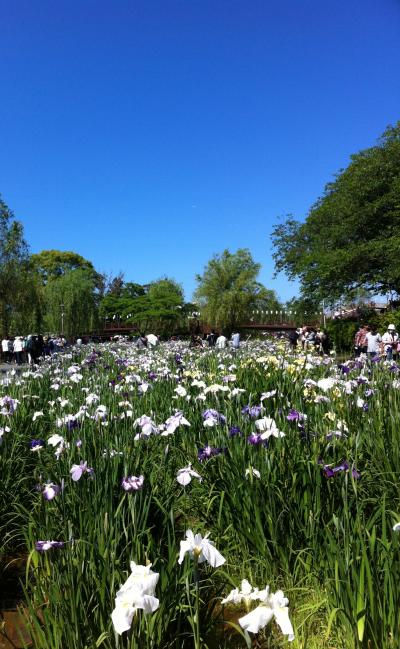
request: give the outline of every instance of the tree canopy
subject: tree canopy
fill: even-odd
[[[1,327],[6,334],[12,329],[22,330],[28,326],[33,327],[36,323],[36,316],[39,310],[39,301],[37,293],[37,285],[31,271],[28,246],[24,238],[23,227],[19,221],[15,220],[12,212],[0,196],[0,313]]]
[[[117,318],[124,323],[134,325],[139,329],[149,330],[149,328],[158,333],[171,332],[179,323],[184,313],[184,297],[182,288],[175,280],[165,277],[144,286],[130,282],[116,284],[112,282],[107,293],[101,303],[101,315],[105,318]]]
[[[49,250],[44,250],[39,253],[31,254],[31,262],[33,267],[39,274],[44,284],[52,280],[57,279],[70,272],[78,269],[86,271],[92,277],[96,287],[101,290],[104,285],[104,277],[94,269],[93,263],[86,259],[77,253],[71,251]]]
[[[275,305],[277,301],[274,291],[268,291],[257,280],[261,266],[254,261],[248,249],[238,249],[236,253],[232,253],[227,249],[221,254],[214,255],[208,263],[202,275],[197,275],[198,286],[195,292],[195,298],[201,307],[202,317],[208,324],[215,327],[230,330],[249,318],[252,310],[268,304],[271,299]]]
[[[273,232],[274,257],[277,271],[284,271],[290,279],[300,279],[302,293],[315,303],[327,299],[333,302],[360,287],[365,288],[375,294],[390,292],[400,293],[400,266],[397,262],[400,254],[400,122],[395,126],[387,129],[376,145],[351,156],[351,161],[347,168],[339,172],[332,183],[327,184],[324,193],[311,208],[305,221],[301,222],[290,216],[283,223],[276,226]]]

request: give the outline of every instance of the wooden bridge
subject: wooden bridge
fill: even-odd
[[[277,332],[288,332],[296,329],[296,324],[293,322],[275,322],[261,323],[247,322],[236,327],[240,331],[244,330],[247,331],[254,330],[252,331]],[[104,339],[119,335],[127,335],[138,334],[138,329],[128,324],[124,324],[120,322],[107,322],[102,331],[100,331],[96,334],[99,338]],[[199,321],[197,331],[200,333],[206,333],[210,331],[209,327],[203,327]]]

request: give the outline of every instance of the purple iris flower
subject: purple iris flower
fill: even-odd
[[[66,423],[67,429],[70,431],[79,427],[80,425],[80,423],[76,418],[72,417],[68,419],[68,420]]]
[[[40,439],[34,439],[30,441],[30,450],[34,452],[37,451],[42,450],[40,449],[44,448],[45,444],[44,440]]]
[[[365,398],[366,396],[367,398],[373,395],[374,394],[374,390],[372,389],[367,389],[364,394],[365,394]]]
[[[349,366],[341,364],[339,364],[338,367],[342,372],[344,374],[348,374],[351,370],[351,368]]]
[[[212,447],[208,445],[204,447],[199,449],[198,454],[198,460],[201,462],[209,459],[222,453],[222,449],[220,448]]]
[[[46,483],[43,488],[42,492],[43,498],[47,501],[49,501],[56,497],[60,492],[61,491],[61,487],[52,483]]]
[[[364,403],[362,407],[362,408],[364,412],[368,412],[369,410],[369,405],[368,403]]]
[[[242,436],[242,432],[239,427],[235,426],[231,426],[229,429],[229,437],[233,437],[237,435],[240,436]]]
[[[300,414],[297,410],[293,409],[290,409],[288,414],[287,416],[287,420],[290,421],[295,421],[300,419]]]
[[[129,476],[122,478],[121,485],[124,490],[128,492],[137,491],[141,490],[143,486],[144,480],[144,476],[140,475],[139,477],[133,476]]]
[[[209,419],[214,419],[214,421],[223,424],[227,423],[226,422],[226,418],[225,416],[214,409],[208,409],[204,411],[203,410],[202,416],[204,420]]]
[[[60,549],[64,547],[65,543],[61,541],[53,541],[47,540],[49,541],[38,541],[35,543],[35,547],[38,552],[45,552],[51,549]]]
[[[2,408],[2,414],[11,415],[13,415],[16,409],[17,400],[15,400],[9,396],[4,396],[4,397],[0,399],[0,405]]]
[[[247,443],[253,445],[257,445],[261,444],[263,440],[262,439],[261,434],[260,434],[253,432],[247,437]]]
[[[337,473],[341,472],[345,472],[349,471],[349,465],[347,461],[343,460],[338,466],[334,467],[327,465],[323,465],[324,474],[326,478],[330,478],[334,477]],[[352,469],[352,475],[354,479],[360,478],[360,474],[354,466]]]
[[[261,413],[262,409],[262,406],[258,406],[258,405],[251,406],[247,405],[248,406],[243,407],[241,411],[243,415],[248,415],[250,418],[255,419],[259,417]]]
[[[157,378],[157,374],[155,372],[151,371],[148,374],[148,378],[151,380],[155,380]]]
[[[71,469],[70,472],[72,480],[76,482],[77,481],[81,478],[84,473],[86,473],[90,476],[92,476],[94,472],[94,469],[87,466],[87,461],[83,462],[82,460],[79,465],[74,464]]]

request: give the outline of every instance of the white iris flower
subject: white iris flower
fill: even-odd
[[[226,560],[225,559],[214,546],[213,542],[208,539],[208,534],[203,538],[201,534],[194,535],[193,531],[189,529],[186,533],[186,539],[180,542],[180,551],[178,563],[182,564],[186,553],[195,558],[199,564],[206,561],[214,568],[218,567],[224,564]]]

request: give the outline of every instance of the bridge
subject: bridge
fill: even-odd
[[[288,332],[296,329],[296,324],[293,322],[272,322],[262,323],[247,322],[236,327],[240,331],[251,331],[278,332]],[[131,325],[118,322],[106,322],[103,330],[94,335],[102,339],[106,339],[115,336],[120,335],[124,336],[129,335],[136,335],[139,333],[138,329]],[[210,329],[211,328],[202,326],[200,322],[197,322],[196,332],[201,333],[209,333]]]

